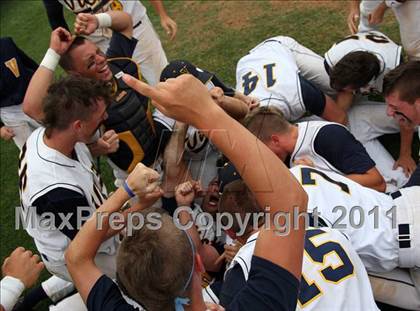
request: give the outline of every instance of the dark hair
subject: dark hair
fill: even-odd
[[[233,217],[232,230],[236,233],[240,232],[243,223],[246,219],[246,215],[252,215],[247,222],[244,234],[249,233],[252,229],[256,229],[264,223],[264,217],[261,213],[263,211],[256,201],[256,200],[253,194],[242,179],[238,179],[231,182],[225,186],[221,198],[219,205],[219,213],[227,213],[233,215],[239,215],[241,221],[241,225],[236,217]],[[226,226],[228,221],[225,218],[221,218],[222,224]]]
[[[52,129],[62,130],[67,129],[71,122],[78,120],[88,120],[97,107],[96,99],[103,99],[107,106],[111,101],[110,87],[108,83],[73,75],[70,75],[52,84],[49,88],[47,95],[43,102],[43,107],[44,117],[42,122],[46,129],[46,135],[49,136]]]
[[[351,52],[346,55],[331,69],[330,76],[330,84],[333,89],[339,91],[348,86],[358,89],[366,85],[367,84],[380,73],[380,63],[377,57],[372,53],[364,51],[354,51],[356,52]]]
[[[253,110],[243,121],[244,126],[252,133],[263,142],[267,142],[270,138],[273,133],[287,133],[290,129],[291,125],[285,118],[281,111],[276,108],[267,106],[263,106]]]
[[[68,49],[61,57],[59,63],[62,68],[67,72],[73,69],[73,60],[70,54],[72,50],[81,45],[84,44],[87,39],[85,37],[81,36],[77,36],[73,41],[69,48]]]
[[[177,296],[185,297],[185,287],[188,282],[194,264],[192,248],[186,232],[178,228],[174,223],[173,219],[161,209],[151,208],[141,211],[146,223],[139,230],[135,230],[132,236],[125,237],[119,248],[117,256],[117,282],[125,294],[136,301],[149,311],[159,311],[174,310],[174,301]],[[160,228],[151,228],[147,220],[150,212],[156,212],[160,217]]]
[[[394,91],[398,91],[400,99],[409,103],[413,105],[415,101],[420,98],[420,61],[409,61],[409,62],[402,64],[389,72],[385,75],[383,83],[383,90],[384,96],[387,96]]]

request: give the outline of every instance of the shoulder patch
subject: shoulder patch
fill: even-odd
[[[16,58],[12,58],[4,63],[7,68],[12,71],[12,72],[16,78],[18,78],[20,77],[20,73],[19,68],[17,64]]]

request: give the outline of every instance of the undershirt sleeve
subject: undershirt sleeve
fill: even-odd
[[[331,124],[325,126],[320,129],[314,141],[314,149],[316,153],[323,157],[336,168],[346,175],[351,174],[361,174],[365,173],[372,168],[375,167],[375,162],[371,159],[363,145],[345,128],[343,126],[335,124]]]
[[[96,282],[89,293],[86,304],[89,311],[100,311],[104,310],[111,311],[133,311],[138,309],[127,303],[123,297],[117,284],[113,282],[110,278],[103,274]]]
[[[60,187],[52,190],[35,200],[31,205],[36,208],[36,214],[41,215],[47,213],[51,213],[54,215],[55,227],[71,240],[75,237],[81,226],[84,222],[81,221],[82,217],[87,218],[90,214],[86,207],[90,207],[86,198],[81,194],[75,191]],[[64,222],[62,217],[67,216],[67,223]],[[63,214],[60,217],[59,213]]]
[[[245,287],[239,292],[226,310],[245,311],[249,310],[282,311],[291,311],[296,309],[299,287],[299,282],[290,272],[279,266],[267,260],[257,256],[253,256],[251,266],[250,275]]]
[[[321,116],[324,111],[326,102],[325,95],[316,87],[309,81],[304,78],[299,74],[299,77],[303,102],[304,106],[305,106],[307,111],[310,111],[313,115]]]

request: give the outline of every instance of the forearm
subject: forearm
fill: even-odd
[[[412,148],[413,136],[414,131],[412,128],[404,127],[400,127],[400,157],[411,157],[412,152]]]
[[[366,187],[371,188],[378,191],[383,192],[386,190],[386,185],[385,181],[382,176],[376,168],[372,168],[363,174],[350,174],[345,176],[348,177],[348,178]]]
[[[112,18],[112,23],[110,27],[108,27],[114,31],[119,32],[125,35],[126,37],[131,38],[132,36],[133,30],[133,26],[132,17],[127,13],[123,11],[108,11],[104,14],[107,14]]]
[[[77,269],[77,266],[86,261],[93,262],[95,256],[98,248],[106,238],[110,229],[109,218],[110,214],[119,211],[125,202],[130,198],[124,189],[118,188],[114,194],[104,202],[104,203],[82,227],[67,249],[66,256],[66,260],[70,273],[73,267]],[[97,229],[99,225],[101,229]]]
[[[272,212],[283,211],[290,212],[295,205],[300,206],[306,195],[301,186],[277,156],[266,146],[236,121],[221,111],[220,107],[215,107],[211,114],[202,119],[196,126],[201,129],[209,129],[210,131],[206,134],[222,153],[228,157],[237,169],[248,186],[255,196],[259,205],[263,207],[270,206]],[[277,204],[280,202],[284,204]]]
[[[237,120],[242,120],[246,116],[249,111],[248,107],[245,102],[238,98],[227,96],[224,95],[222,100],[219,104],[222,108],[224,110],[232,117]]]
[[[360,0],[351,0],[350,3],[350,9],[354,10],[358,10],[360,5]]]
[[[23,109],[24,113],[37,121],[42,121],[44,116],[42,106],[43,101],[47,94],[48,89],[53,80],[54,76],[54,72],[41,65],[36,71],[33,76],[27,88],[23,104]]]
[[[162,1],[160,0],[151,0],[150,2],[153,7],[158,15],[160,16],[160,18],[167,16],[168,16],[165,9]]]

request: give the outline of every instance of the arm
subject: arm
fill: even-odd
[[[90,35],[99,28],[109,28],[124,35],[128,38],[132,37],[133,28],[131,16],[127,13],[123,11],[108,11],[105,13],[94,14],[96,15],[85,13],[79,13],[76,18],[74,26],[75,33],[79,35]]]
[[[233,118],[237,120],[242,120],[246,116],[249,111],[248,105],[243,101],[235,97],[225,96],[223,90],[219,87],[214,87],[209,91],[214,101],[227,113]]]
[[[49,49],[40,65],[33,75],[26,91],[23,103],[23,112],[37,121],[42,121],[43,118],[42,103],[47,93],[47,91],[54,78],[54,71],[57,65],[61,55],[63,55],[69,48],[72,42],[72,37],[70,33],[63,28],[56,28],[51,34],[50,44]]]
[[[393,169],[396,169],[401,166],[406,176],[409,177],[413,173],[416,168],[416,164],[412,157],[412,150],[413,134],[414,132],[412,128],[400,124],[400,136],[401,140],[400,145],[400,150],[399,157],[395,163]]]
[[[357,23],[358,24],[360,16],[360,0],[351,0],[350,3],[350,11],[347,18],[347,24],[351,34],[353,34],[357,33],[358,27]]]
[[[182,158],[184,150],[184,144],[185,136],[189,125],[187,125],[176,121],[174,129],[172,133],[163,155],[164,181],[162,187],[165,192],[165,197],[173,197],[175,186],[182,182],[184,177],[188,178],[187,173],[187,168]]]
[[[13,308],[24,289],[33,286],[37,280],[44,266],[38,255],[33,255],[31,251],[26,250],[22,247],[17,247],[4,261],[2,268],[3,280],[2,278],[0,287],[1,291],[0,295],[1,303],[1,309],[9,311]]]
[[[385,192],[386,188],[386,184],[384,179],[375,166],[364,173],[362,174],[350,174],[346,175],[346,177],[366,187],[367,187],[371,188],[380,192]]]
[[[122,206],[130,197],[126,191],[122,188],[118,188],[116,192],[109,198],[83,226],[70,244],[65,254],[67,267],[75,285],[83,299],[86,303],[90,291],[97,281],[103,274],[96,265],[94,260],[97,250],[102,242],[107,238],[110,231],[109,220],[109,215],[120,210]],[[148,200],[161,194],[160,189],[157,185],[159,174],[139,163],[127,179],[127,183],[129,187],[140,199]],[[101,230],[96,229],[99,222],[102,224]],[[134,207],[129,211],[134,212]],[[99,214],[103,216],[98,219]]]
[[[370,157],[363,145],[344,127],[336,124],[329,124],[322,127],[318,132],[314,140],[313,146],[316,153],[321,156],[334,167],[347,177],[364,186],[372,188],[379,191],[384,191],[386,186],[383,178],[376,168],[375,163]]]
[[[193,241],[197,251],[200,255],[203,260],[204,268],[205,266],[206,271],[212,271],[216,272],[219,271],[224,261],[222,260],[217,261],[219,255],[216,249],[212,246],[207,244],[203,244],[200,238],[196,225],[192,223],[192,225],[187,231]],[[178,207],[189,207],[193,201],[195,197],[196,192],[200,191],[201,189],[198,182],[193,182],[189,181],[178,185],[175,189],[175,196],[177,203]],[[184,226],[194,222],[189,211],[182,210],[178,213],[178,217],[177,221]]]
[[[164,9],[163,1],[159,0],[151,0],[150,2],[159,16],[160,18],[161,24],[166,33],[170,38],[171,41],[175,38],[177,31],[177,25],[175,21],[170,18],[166,12],[165,7]]]
[[[388,7],[385,2],[381,2],[375,9],[368,17],[368,21],[370,25],[376,25],[380,24],[383,20],[384,15]]]
[[[258,240],[254,254],[275,264],[287,270],[299,279],[301,274],[302,258],[303,251],[304,225],[302,216],[296,226],[296,230],[292,230],[288,235],[281,236],[274,225],[274,215],[279,212],[284,212],[294,214],[294,207],[301,212],[306,211],[307,195],[279,158],[266,146],[242,126],[226,114],[221,108],[214,104],[205,86],[190,75],[184,74],[175,79],[169,79],[164,83],[159,83],[156,88],[150,86],[127,75],[123,76],[124,81],[139,92],[153,99],[158,109],[168,116],[180,121],[190,124],[199,129],[206,130],[206,133],[219,150],[229,158],[236,167],[241,169],[241,175],[248,186],[255,196],[260,206],[270,206],[271,222],[270,228],[262,231]],[[291,250],[286,253],[279,254],[278,248]]]

